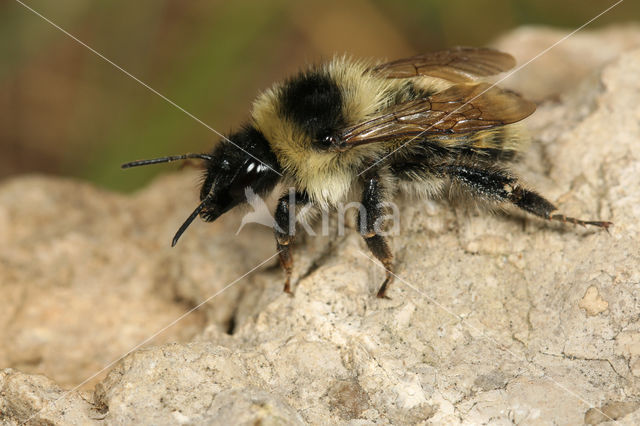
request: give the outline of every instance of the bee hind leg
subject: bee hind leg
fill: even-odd
[[[373,173],[365,178],[363,195],[358,217],[359,230],[372,254],[382,263],[386,271],[386,277],[377,294],[377,298],[388,298],[385,293],[392,282],[394,278],[393,272],[393,255],[387,240],[384,236],[380,234],[382,223],[383,207],[381,203],[383,196],[383,191],[381,187],[380,179],[377,173]]]
[[[519,183],[517,178],[502,169],[485,169],[480,167],[463,165],[445,165],[440,168],[441,172],[468,189],[475,195],[488,201],[501,202],[508,202],[529,213],[545,219],[571,223],[584,226],[588,225],[601,227],[607,230],[612,224],[611,222],[601,221],[582,220],[555,213],[558,209],[550,202],[534,191],[526,189]]]

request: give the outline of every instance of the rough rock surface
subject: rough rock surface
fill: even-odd
[[[570,36],[571,31],[552,28],[522,27],[507,34],[494,43],[495,47],[513,54],[522,69],[505,79],[501,86],[515,89],[529,99],[536,101],[541,101],[556,97],[574,88],[586,78],[597,73],[603,65],[617,58],[621,53],[640,47],[640,24],[627,24],[619,26],[614,26],[597,31],[582,31]],[[534,62],[529,65],[525,65],[534,58]]]
[[[110,194],[80,183],[37,177],[20,178],[0,183],[0,293],[0,364],[11,367],[0,372],[0,423],[17,424],[26,420],[54,423],[160,424],[193,423],[221,424],[385,423],[605,423],[615,419],[624,424],[640,423],[640,101],[640,50],[630,49],[590,72],[571,90],[543,104],[528,123],[535,142],[517,172],[570,215],[614,221],[612,232],[546,223],[531,217],[465,211],[446,201],[402,202],[401,234],[393,238],[398,278],[389,293],[391,301],[373,297],[385,274],[355,232],[305,240],[296,246],[295,297],[281,293],[282,275],[275,259],[270,230],[248,225],[236,236],[241,214],[228,215],[214,224],[195,223],[173,251],[167,247],[173,232],[196,203],[195,172],[168,175],[131,198]],[[208,298],[204,305],[113,366],[104,380],[74,387]],[[500,41],[503,46],[515,38],[511,52],[528,51],[548,37],[546,30],[530,31],[525,39],[519,32]],[[624,28],[615,38],[615,31],[579,35],[567,41],[567,50],[582,37],[598,40],[605,35],[613,50],[624,51],[631,31]],[[532,63],[526,72],[543,76],[547,68]],[[258,270],[242,275],[266,261]]]

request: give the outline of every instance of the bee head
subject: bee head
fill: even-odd
[[[206,221],[210,222],[237,205],[247,201],[246,193],[249,189],[255,194],[264,195],[270,191],[276,184],[280,175],[279,167],[274,154],[270,149],[268,143],[261,133],[252,127],[247,127],[229,136],[229,140],[234,142],[223,141],[211,152],[211,159],[207,161],[204,179],[200,192],[200,199],[204,205],[199,215]]]
[[[210,154],[191,154],[147,160],[135,161],[121,166],[127,168],[194,158],[205,160],[204,180],[200,192],[200,203],[178,230],[173,239],[171,246],[175,246],[180,237],[197,216],[208,222],[212,222],[235,206],[247,201],[246,193],[250,190],[256,195],[264,195],[274,188],[281,175],[279,166],[275,156],[263,135],[252,126],[246,126],[241,130],[231,135],[220,143]]]

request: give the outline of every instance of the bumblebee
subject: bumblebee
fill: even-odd
[[[295,234],[295,204],[304,204],[317,211],[334,207],[348,198],[350,193],[359,193],[362,206],[358,220],[359,230],[370,251],[386,267],[387,275],[376,296],[383,298],[393,278],[393,256],[388,241],[379,228],[379,220],[384,214],[384,204],[400,192],[412,192],[424,197],[435,195],[448,183],[459,187],[473,198],[495,204],[510,204],[543,219],[608,228],[611,222],[578,220],[559,213],[553,204],[534,191],[526,188],[507,167],[527,145],[519,122],[534,112],[536,106],[515,93],[486,83],[482,79],[511,69],[516,64],[513,56],[492,49],[460,47],[375,65],[340,57],[322,65],[313,66],[265,91],[254,102],[250,121],[239,130],[225,138],[208,154],[189,154],[125,163],[123,168],[195,158],[203,160],[205,165],[204,179],[200,192],[200,203],[175,234],[172,247],[197,216],[210,222],[246,200],[246,188],[264,197],[280,184],[295,191],[295,198],[284,193],[278,201],[274,216],[276,245],[286,275],[284,289],[289,294],[293,263],[291,249]]]

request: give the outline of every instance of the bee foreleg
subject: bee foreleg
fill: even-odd
[[[280,263],[285,272],[284,293],[292,294],[290,285],[293,267],[293,260],[291,252],[291,246],[295,240],[296,217],[295,207],[296,205],[308,202],[308,197],[305,193],[301,193],[290,191],[289,193],[281,197],[278,201],[274,216],[275,222],[274,231]],[[292,203],[294,207],[291,209]]]
[[[587,221],[565,216],[561,214],[553,214],[558,210],[553,204],[534,191],[526,189],[519,183],[517,178],[503,170],[495,169],[485,169],[477,167],[464,165],[445,165],[440,168],[441,172],[448,176],[455,182],[460,184],[471,191],[475,195],[488,201],[501,202],[509,202],[527,212],[545,219],[572,223],[584,226],[591,225],[607,229],[613,223],[604,221]]]
[[[366,177],[364,183],[364,188],[362,200],[362,205],[359,211],[358,219],[359,229],[369,249],[376,258],[381,261],[386,271],[386,277],[377,294],[377,298],[388,298],[385,294],[386,290],[393,280],[393,256],[390,247],[386,238],[382,234],[382,222],[384,210],[382,205],[383,197],[383,192],[378,174],[374,173]]]

